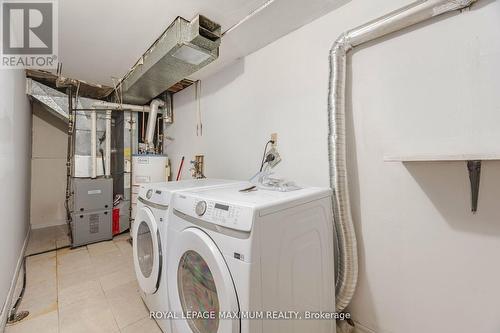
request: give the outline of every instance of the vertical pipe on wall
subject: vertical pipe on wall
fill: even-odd
[[[356,238],[351,212],[348,183],[346,155],[346,128],[345,124],[346,106],[346,71],[347,55],[352,48],[367,42],[371,41],[445,13],[466,8],[478,0],[420,0],[411,4],[342,34],[335,42],[330,50],[330,70],[328,100],[328,126],[329,130],[328,143],[330,183],[333,190],[333,210],[338,249],[336,284],[336,311],[343,311],[351,301],[357,284],[358,264]]]
[[[129,174],[129,229],[131,229],[133,220],[132,217],[132,213],[133,209],[132,205],[133,187],[132,185],[133,181],[133,174],[134,170],[132,160],[133,162],[133,156],[135,152],[134,147],[135,126],[135,122],[134,113],[130,111],[129,116],[129,134],[130,140],[129,142],[130,146],[128,158],[129,158],[129,167],[130,165]]]
[[[91,169],[92,167],[91,174],[91,178],[95,179],[97,176],[97,115],[95,110],[91,111]]]
[[[106,114],[106,119],[105,117],[106,124],[105,145],[105,178],[109,178],[111,174],[111,133],[112,111],[107,109]]]
[[[165,102],[164,100],[165,106],[165,110],[163,118],[164,118],[164,124],[172,124],[173,122],[173,102],[172,104],[173,97],[172,99],[173,94],[169,92],[167,92],[165,96]]]
[[[150,108],[148,117],[148,121],[147,125],[146,132],[145,142],[147,146],[147,150],[151,152],[154,150],[154,137],[158,111],[159,107],[163,107],[164,106],[164,102],[162,100],[156,99],[150,103]]]
[[[69,232],[70,241],[71,245],[73,242],[72,225],[72,221],[70,207],[71,189],[72,185],[71,183],[73,171],[74,145],[74,135],[75,121],[73,99],[73,91],[72,86],[68,86],[68,129],[67,146],[66,175],[66,190],[65,197],[66,219],[67,224]]]

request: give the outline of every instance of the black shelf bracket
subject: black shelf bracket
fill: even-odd
[[[481,164],[482,160],[467,160],[467,168],[468,170],[471,189],[471,209],[472,213],[476,213],[478,204],[479,190],[480,186]]]

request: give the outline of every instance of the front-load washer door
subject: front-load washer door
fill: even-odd
[[[144,293],[151,294],[155,293],[158,289],[161,277],[162,254],[160,236],[158,231],[158,227],[151,209],[144,207],[138,211],[132,231],[133,237],[133,257],[136,275],[140,287]]]
[[[216,245],[209,236],[200,229],[192,227],[184,230],[176,238],[169,255],[168,288],[173,313],[180,319],[172,321],[175,333],[240,333],[240,327],[239,319],[221,319],[221,315],[233,314],[239,311],[237,296],[232,278],[224,258]]]

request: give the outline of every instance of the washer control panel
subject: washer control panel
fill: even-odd
[[[183,213],[202,220],[211,223],[237,230],[246,231],[250,231],[252,227],[253,214],[253,210],[248,207],[231,204],[224,202],[214,201],[187,195],[179,193],[174,200],[175,203],[173,208]]]
[[[210,202],[207,207],[207,211],[210,215],[213,221],[218,222],[222,225],[227,224],[237,224],[241,208],[221,203],[215,202]]]
[[[139,189],[138,197],[143,199],[151,203],[152,203],[160,205],[167,206],[169,205],[170,197],[170,192],[168,191],[162,191],[161,189],[153,188],[146,186],[141,186],[140,191]]]

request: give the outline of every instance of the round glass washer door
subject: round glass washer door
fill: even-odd
[[[224,319],[218,319],[221,313],[239,311],[236,293],[231,275],[224,258],[215,244],[207,234],[196,228],[188,228],[181,232],[172,249],[171,257],[172,269],[168,270],[168,283],[172,309],[176,314],[184,313],[184,319],[172,321],[179,333],[214,333],[225,332],[238,333],[240,329],[238,320]]]
[[[149,208],[143,207],[138,212],[134,221],[133,234],[133,256],[136,275],[139,285],[143,292],[152,294],[157,291],[160,279],[161,269],[161,251],[157,225],[153,214]]]

